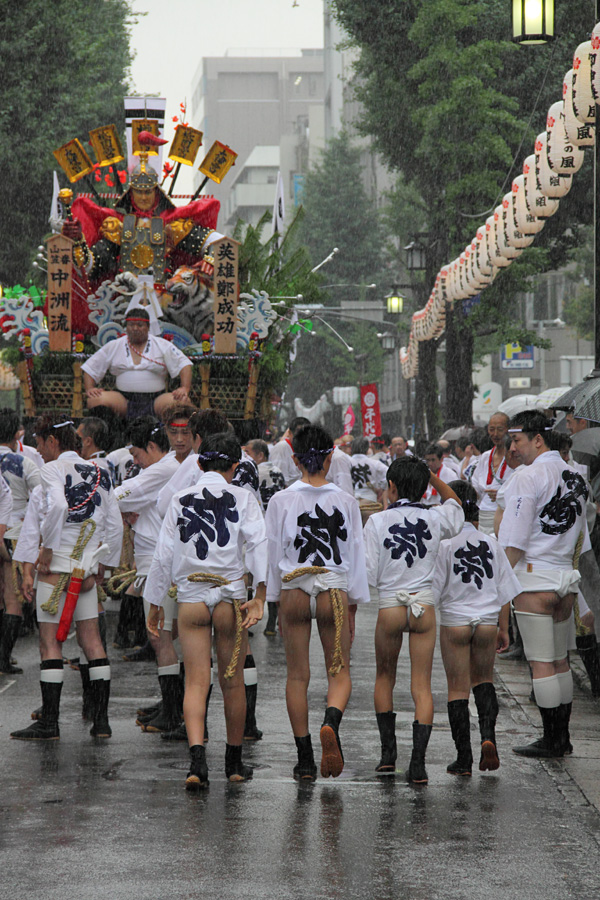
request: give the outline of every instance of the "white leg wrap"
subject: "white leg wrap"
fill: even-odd
[[[258,680],[257,671],[255,667],[253,668],[244,669],[244,684],[247,686],[256,685]]]
[[[64,668],[54,668],[52,669],[44,669],[40,671],[40,682],[62,684],[64,681]]]
[[[554,662],[555,658],[554,641],[554,624],[551,616],[518,611],[514,611],[516,616],[523,643],[525,655],[528,661],[549,662]]]
[[[557,675],[550,676],[538,679],[533,679],[533,688],[536,701],[539,707],[548,708],[555,708],[561,705],[561,686]]]
[[[89,673],[90,681],[101,680],[109,681],[111,678],[111,670],[109,664],[101,666],[91,666],[89,669]]]
[[[554,646],[555,650],[554,659],[557,661],[567,658],[569,637],[571,626],[571,618],[568,619],[560,623],[553,622],[554,640]]]
[[[561,699],[561,704],[565,704],[572,703],[573,699],[573,680],[572,673],[569,669],[569,672],[559,673],[556,676],[559,682]]]
[[[171,675],[180,675],[180,662],[164,666],[158,666],[157,671],[158,676]]]

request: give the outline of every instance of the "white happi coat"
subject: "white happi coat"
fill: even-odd
[[[498,503],[490,498],[488,491],[493,490],[497,491],[509,482],[512,477],[514,470],[509,467],[505,458],[495,472],[489,461],[493,459],[494,447],[492,449],[481,454],[471,478],[471,483],[477,492],[479,510],[485,512],[495,512]]]
[[[160,337],[149,335],[142,358],[134,357],[139,361],[135,363],[126,336],[110,341],[93,354],[82,366],[82,371],[91,376],[96,384],[100,383],[108,371],[116,377],[116,389],[124,392],[156,393],[165,391],[167,374],[174,378],[186,367],[191,365],[189,358],[170,342]]]
[[[444,625],[444,615],[467,620],[496,619],[502,607],[513,600],[521,591],[521,586],[512,569],[504,551],[494,536],[482,533],[471,522],[465,522],[461,532],[453,538],[442,541],[437,555],[432,588],[435,600],[441,611],[441,620]]]
[[[573,572],[573,556],[580,533],[583,533],[582,554],[591,549],[586,520],[587,487],[582,476],[565,463],[557,451],[548,451],[539,455],[532,463],[516,471],[504,493],[505,509],[499,533],[499,541],[503,547],[512,547],[525,551],[514,570],[522,585],[534,590],[530,576],[540,572],[546,577],[554,577],[558,585],[558,572]],[[574,576],[569,583],[572,588],[580,578]]]
[[[354,496],[358,499],[377,501],[377,491],[384,491],[387,486],[387,468],[381,461],[363,454],[353,454],[350,458],[352,479],[354,491]]]
[[[293,459],[293,450],[290,442],[286,439],[282,439],[269,449],[269,459],[282,471],[287,488],[301,478],[301,473]]]
[[[41,470],[40,521],[39,530],[42,546],[53,551],[51,572],[70,572],[77,564],[70,557],[81,532],[82,523],[94,520],[96,528],[85,549],[85,556],[89,556],[103,542],[110,548],[97,560],[108,567],[117,566],[120,560],[123,530],[121,517],[107,470],[84,460],[75,451],[64,451],[56,460],[46,463]]]
[[[180,465],[172,451],[159,460],[144,469],[137,475],[125,481],[115,492],[120,510],[124,513],[138,513],[137,521],[131,526],[134,533],[134,553],[138,575],[147,575],[160,530],[161,520],[156,503],[158,492],[169,480]]]
[[[0,471],[4,480],[9,487],[12,497],[11,533],[8,537],[18,537],[18,529],[25,516],[28,500],[33,489],[41,483],[41,469],[33,460],[18,452],[14,452],[7,445],[0,445]]]
[[[335,484],[351,496],[354,496],[354,488],[352,478],[352,464],[351,457],[337,446],[333,451],[330,467],[325,479],[331,483]]]
[[[285,480],[282,471],[270,461],[265,461],[258,464],[259,488],[263,507],[266,511],[270,500],[275,493],[285,489]]]
[[[200,572],[222,576],[234,583],[239,581],[243,597],[243,576],[245,570],[251,573],[256,585],[266,581],[267,568],[265,527],[263,513],[253,495],[248,491],[229,483],[220,473],[214,471],[203,474],[194,486],[179,492],[173,497],[161,527],[159,537],[144,591],[144,600],[160,607],[172,582],[176,585],[178,602],[201,602],[215,586],[211,583],[190,583],[187,575]]]
[[[341,573],[345,576],[349,603],[367,603],[370,599],[366,577],[364,549],[360,511],[357,501],[335,485],[313,486],[299,480],[285,490],[276,494],[271,498],[266,515],[267,532],[269,547],[269,568],[267,584],[267,601],[278,602],[282,586],[282,577],[300,567],[311,566],[322,566],[334,573]]]
[[[378,590],[381,598],[393,597],[398,590],[414,593],[431,589],[434,569],[441,542],[458,534],[464,523],[464,514],[460,505],[451,499],[440,505],[429,506],[404,500],[397,501],[382,512],[376,513],[368,519],[364,531],[368,583]]]

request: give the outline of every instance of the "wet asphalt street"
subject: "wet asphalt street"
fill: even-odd
[[[581,691],[576,692],[573,737],[576,751],[570,761],[533,762],[516,757],[509,748],[535,735],[536,712],[527,701],[527,672],[521,664],[499,664],[499,771],[458,780],[446,774],[446,765],[455,757],[446,715],[445,681],[438,650],[434,666],[436,719],[427,757],[430,785],[410,788],[403,779],[410,753],[412,715],[406,656],[402,653],[396,698],[399,757],[396,778],[377,778],[379,744],[372,704],[374,672],[373,632],[376,608],[360,610],[352,663],[354,693],[340,731],[347,765],[340,779],[299,786],[290,777],[296,754],[284,704],[285,658],[280,638],[267,638],[256,628],[252,646],[259,670],[258,722],[265,739],[246,749],[246,760],[256,767],[252,782],[232,786],[223,778],[224,728],[221,694],[216,686],[210,706],[208,757],[211,785],[203,795],[190,795],[182,788],[187,769],[187,745],[165,743],[158,735],[142,734],[134,723],[136,706],[157,696],[155,665],[122,663],[119,651],[110,650],[114,678],[111,705],[112,741],[94,742],[81,716],[79,673],[67,669],[61,712],[61,741],[30,745],[8,739],[10,731],[28,724],[30,711],[39,704],[37,645],[34,637],[20,641],[14,651],[26,673],[12,678],[0,676],[0,900],[59,900],[206,898],[362,900],[513,900],[592,900],[600,895],[600,818],[593,794],[600,772],[600,706]],[[313,635],[312,732],[317,739],[324,705],[325,681],[319,642]],[[66,656],[75,656],[73,639],[65,644]],[[473,748],[478,737],[472,718]]]

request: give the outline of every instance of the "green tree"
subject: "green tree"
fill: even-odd
[[[592,11],[587,0],[574,0],[557,6],[557,30],[562,38],[551,48],[530,49],[517,47],[509,42],[509,4],[504,0],[416,0],[401,3],[394,0],[331,0],[340,22],[361,50],[356,69],[356,95],[363,105],[363,115],[357,124],[362,134],[369,134],[389,165],[402,173],[408,185],[414,185],[426,205],[430,249],[423,293],[427,296],[439,267],[459,254],[489,212],[501,199],[531,148],[536,133],[544,128],[548,105],[562,96],[562,75],[571,67],[573,50],[592,28]],[[449,312],[445,339],[449,414],[454,418],[467,422],[471,415],[473,351],[478,334],[495,330],[499,344],[514,332],[515,289],[528,275],[563,264],[579,239],[577,223],[591,220],[589,193],[582,171],[556,216],[548,223],[538,242],[485,290],[475,315],[464,316],[459,306]],[[435,420],[437,386],[435,380],[435,342],[421,345],[420,382],[430,422]]]
[[[336,246],[339,252],[323,269],[327,283],[340,283],[352,285],[376,282],[382,266],[383,236],[377,205],[368,196],[363,185],[359,149],[353,146],[347,134],[342,133],[328,144],[318,165],[307,174],[303,196],[304,218],[299,231],[298,239],[308,250],[315,264],[320,263]],[[359,288],[348,287],[346,299],[358,299]],[[339,291],[331,296],[335,303],[339,298]]]
[[[0,83],[2,87],[2,107],[0,111],[0,157],[2,161],[2,215],[0,223],[0,281],[9,284],[23,281],[32,261],[35,247],[47,231],[52,193],[52,171],[58,167],[51,152],[73,138],[86,139],[89,129],[114,122],[121,131],[124,126],[123,98],[127,92],[128,72],[131,60],[128,27],[132,20],[132,12],[128,0],[29,0],[23,3],[1,0],[2,28],[0,35]],[[67,178],[59,176],[64,187]]]

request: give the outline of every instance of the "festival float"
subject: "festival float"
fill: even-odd
[[[77,137],[53,152],[70,185],[57,191],[58,205],[51,220],[52,230],[38,256],[47,272],[47,288],[6,287],[0,300],[0,327],[3,337],[19,350],[3,351],[0,367],[0,389],[20,388],[24,416],[31,417],[52,411],[81,419],[86,406],[81,366],[98,348],[125,334],[125,314],[131,307],[144,307],[149,312],[151,333],[172,341],[193,363],[192,402],[200,408],[218,407],[231,419],[270,419],[273,382],[266,376],[265,358],[288,353],[291,339],[264,290],[240,294],[239,243],[216,230],[219,202],[212,196],[201,194],[209,179],[219,185],[237,159],[235,151],[215,140],[199,167],[204,179],[193,196],[172,193],[182,165],[193,166],[202,143],[203,134],[180,120],[168,153],[169,161],[162,166],[163,144],[158,119],[143,117],[128,120],[126,159],[116,126],[104,126],[89,132],[89,144],[96,157],[96,164]],[[98,193],[94,178],[112,187],[122,186],[122,192]],[[101,387],[112,388],[110,375],[105,377]],[[170,179],[168,192],[162,187]]]

